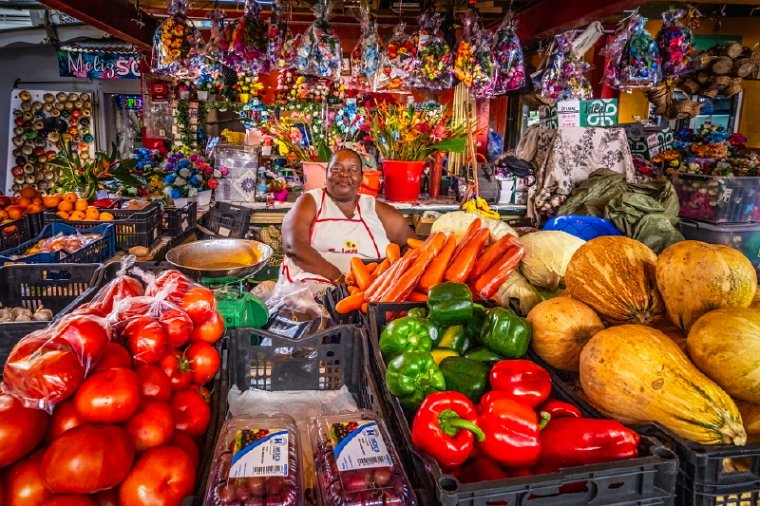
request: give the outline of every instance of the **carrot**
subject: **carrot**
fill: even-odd
[[[455,256],[444,275],[445,280],[460,283],[465,282],[474,267],[478,257],[490,234],[489,230],[485,228],[480,228],[470,240],[466,242],[459,254]]]
[[[345,277],[345,281],[347,285],[356,285],[356,281],[352,272],[349,272]]]
[[[518,242],[516,238],[510,234],[508,234],[503,237],[492,244],[485,249],[482,255],[479,256],[473,269],[468,278],[471,282],[477,280],[481,275],[487,271],[490,266],[504,255],[509,250],[511,246],[517,244]]]
[[[361,309],[362,312],[366,314],[368,311],[368,305],[366,302],[362,304],[360,309]]]
[[[482,224],[480,218],[476,218],[468,227],[463,237],[457,244],[458,245],[457,250],[454,255],[455,258],[463,247],[467,241],[474,237],[477,231],[482,228]]]
[[[427,294],[414,290],[409,297],[409,301],[420,302],[427,302],[428,298]]]
[[[386,248],[386,257],[390,263],[396,262],[401,256],[400,249],[398,245],[394,243],[389,243]]]
[[[354,286],[348,286],[347,289],[349,294],[352,295],[360,291],[360,290],[358,287]]]
[[[434,251],[432,248],[421,253],[410,267],[393,284],[387,292],[383,294],[382,300],[386,302],[396,302],[405,301],[414,289],[428,265],[435,255]]]
[[[425,243],[422,240],[413,238],[408,238],[406,242],[408,247],[412,249],[416,249],[422,246]]]
[[[390,269],[386,274],[390,273],[384,284],[375,292],[370,297],[369,301],[374,302],[383,301],[387,301],[386,296],[387,293],[393,291],[400,278],[408,269],[421,255],[419,254],[413,257],[411,256],[404,256],[394,265],[395,269]],[[413,250],[418,253],[421,250]]]
[[[337,303],[335,309],[340,314],[346,314],[350,312],[361,308],[362,304],[364,304],[364,292],[358,292],[348,296]]]
[[[388,258],[385,259],[379,263],[373,274],[375,277],[382,275],[391,265],[392,264],[386,259]]]
[[[374,276],[374,272],[379,264],[377,263],[379,262],[373,262],[366,264],[365,267],[370,274]]]
[[[517,268],[524,255],[524,247],[520,244],[511,247],[500,259],[499,259],[475,282],[474,290],[483,300],[492,298],[500,287],[512,274]]]
[[[422,248],[431,251],[432,255],[435,256],[439,254],[443,248],[445,244],[446,240],[446,234],[438,232],[431,235],[425,242]]]
[[[372,277],[359,257],[352,257],[350,261],[351,272],[353,273],[357,285],[362,291],[366,290],[371,283]]]
[[[366,291],[367,300],[373,302],[377,301],[376,295],[387,289],[388,286],[397,273],[410,258],[405,255],[397,262],[393,264],[382,274],[378,275]],[[418,250],[412,250],[416,252]]]
[[[445,272],[456,248],[456,237],[452,234],[448,236],[444,246],[440,253],[431,262],[423,275],[420,279],[417,289],[426,294],[433,286],[441,283]]]

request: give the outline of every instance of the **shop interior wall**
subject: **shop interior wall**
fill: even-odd
[[[695,34],[705,36],[713,35],[720,36],[740,36],[743,45],[752,47],[760,41],[760,18],[754,17],[746,18],[727,18],[722,20],[720,31],[715,33],[715,22],[711,19],[703,19],[700,27],[695,30]],[[747,146],[754,148],[760,148],[760,128],[758,128],[756,118],[760,117],[760,81],[751,81],[745,80],[739,131],[748,137]],[[631,93],[620,94],[620,108],[619,119],[621,123],[634,122],[637,117],[643,118],[647,116],[649,104],[642,91],[636,90]],[[649,21],[647,28],[652,34],[656,34],[661,26],[661,21]]]
[[[30,89],[75,91],[80,92],[93,92],[98,110],[97,114],[96,133],[97,149],[102,150],[109,148],[105,144],[104,117],[103,108],[98,106],[105,93],[140,94],[140,85],[138,80],[96,80],[65,78],[59,76],[57,59],[55,50],[52,46],[38,45],[36,46],[25,46],[7,47],[0,49],[0,122],[0,160],[5,160],[8,148],[9,139],[8,135],[11,91],[17,78],[24,82],[18,86]],[[8,170],[3,164],[0,174],[0,188],[5,188],[5,181]]]

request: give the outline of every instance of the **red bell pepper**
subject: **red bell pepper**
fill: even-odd
[[[490,374],[490,383],[493,390],[505,392],[512,398],[535,408],[545,401],[550,395],[552,386],[551,379],[548,372],[540,366],[528,360],[517,359],[499,361],[492,368]]]
[[[549,399],[539,406],[539,411],[548,412],[552,420],[555,420],[561,418],[582,418],[582,413],[578,408],[568,403],[554,399]]]
[[[553,421],[540,433],[541,449],[538,468],[543,472],[553,472],[562,468],[600,463],[636,457],[638,452],[639,435],[615,420],[603,419],[571,418],[561,418]]]
[[[485,434],[485,439],[478,445],[481,453],[489,457],[500,464],[509,467],[531,467],[537,463],[540,451],[539,438],[540,429],[548,419],[548,414],[542,413],[541,425],[538,416],[532,407],[515,400],[507,398],[497,398],[486,404],[481,403],[481,415],[478,419],[478,425]]]
[[[509,478],[510,474],[497,463],[487,457],[479,456],[469,460],[463,467],[461,471],[456,476],[461,483],[471,483],[483,481],[499,480]]]
[[[465,462],[473,451],[475,438],[482,442],[485,437],[482,430],[475,424],[477,415],[474,404],[464,395],[458,392],[447,391],[429,394],[419,407],[412,424],[412,440],[415,446],[432,457],[444,468],[452,468]]]

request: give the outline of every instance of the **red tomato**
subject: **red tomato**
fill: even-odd
[[[109,425],[94,425],[84,424],[67,431],[52,443],[45,453],[42,463],[42,478],[48,489],[57,494],[88,494],[115,487],[127,476],[134,460],[134,448],[126,431],[120,427]]]
[[[190,279],[176,269],[164,271],[157,277],[153,283],[149,284],[146,290],[146,294],[152,296],[156,296],[160,294],[161,298],[176,302],[180,301],[182,296],[188,289],[191,284]]]
[[[132,440],[138,453],[146,450],[150,448],[167,444],[170,440],[174,431],[174,423],[172,409],[165,402],[144,401],[138,410],[125,424],[125,428]]]
[[[144,290],[141,283],[136,279],[129,276],[119,276],[103,287],[98,293],[95,300],[85,306],[78,309],[77,313],[84,311],[103,316],[108,315],[112,310],[114,304],[125,298],[140,296],[144,295]]]
[[[143,399],[163,402],[167,402],[171,399],[172,387],[171,380],[159,366],[153,365],[142,364],[137,366],[135,370],[141,382],[142,394]]]
[[[92,375],[85,380],[77,392],[74,399],[77,411],[84,420],[95,423],[119,423],[125,421],[137,411],[141,398],[141,389],[140,380],[136,373],[131,370],[123,368],[112,368]]]
[[[180,309],[172,307],[165,307],[166,305],[162,305],[160,317],[160,321],[162,326],[166,332],[168,340],[169,346],[173,348],[178,348],[187,343],[192,333],[194,325],[188,314],[184,311]]]
[[[196,474],[192,459],[182,450],[173,446],[162,446],[150,449],[140,456],[135,465],[120,487],[120,500],[123,505],[136,506],[179,506],[184,498],[193,492]]]
[[[91,498],[85,495],[58,495],[44,502],[41,506],[97,506],[97,503]]]
[[[103,318],[97,316],[72,314],[65,317],[56,325],[54,332],[56,336],[69,343],[74,351],[81,358],[84,365],[89,368],[101,358],[112,337],[110,324]]]
[[[166,332],[158,320],[151,317],[140,317],[130,321],[124,329],[122,334],[127,340],[130,351],[135,361],[148,364],[156,363],[166,351],[168,340]]]
[[[0,398],[0,467],[4,467],[16,461],[34,449],[44,436],[48,428],[50,418],[47,413],[41,410],[24,407],[20,401],[13,396],[2,394]]]
[[[92,496],[97,506],[120,506],[117,488],[112,488],[98,492]]]
[[[74,399],[70,399],[57,405],[52,416],[50,426],[47,433],[46,440],[49,443],[56,439],[65,432],[77,426],[82,425],[86,421],[79,415],[75,404]]]
[[[196,391],[206,400],[206,402],[210,404],[211,401],[212,391],[202,385],[194,385],[193,388]]]
[[[203,397],[198,392],[190,390],[183,390],[174,393],[170,403],[174,417],[175,425],[176,430],[184,431],[192,437],[200,437],[204,435],[209,425],[211,414],[210,408]]]
[[[180,304],[182,309],[186,311],[195,325],[202,324],[211,318],[215,312],[216,308],[216,300],[213,291],[205,287],[199,286],[193,286],[187,290],[183,296]]]
[[[165,354],[159,361],[159,365],[163,370],[166,375],[170,378],[172,389],[174,391],[187,389],[190,385],[192,380],[192,375],[190,371],[190,366],[182,353],[177,351],[172,351]]]
[[[210,344],[214,344],[223,336],[225,327],[224,324],[224,320],[219,313],[214,312],[208,320],[201,324],[195,326],[191,335],[190,342],[205,342]]]
[[[118,329],[122,328],[124,324],[135,318],[151,315],[156,302],[154,298],[149,296],[139,296],[124,299],[115,304],[112,312],[109,317],[109,319],[114,327]]]
[[[27,403],[31,403],[47,408],[71,396],[80,385],[84,377],[84,368],[69,344],[60,339],[51,339],[45,333],[29,335],[14,346],[5,364],[3,376],[6,391]]]
[[[38,505],[54,495],[47,489],[42,479],[42,463],[45,453],[45,448],[40,450],[28,456],[16,463],[7,470],[4,481],[6,506],[25,506]]]
[[[220,356],[217,350],[211,345],[204,342],[199,342],[189,346],[185,352],[185,355],[190,365],[190,369],[192,374],[192,382],[198,385],[202,385],[213,379],[219,369],[220,363]]]
[[[190,456],[195,468],[197,468],[200,462],[200,451],[196,442],[190,436],[183,432],[175,430],[169,444],[177,447],[183,450]]]
[[[92,372],[97,372],[117,367],[124,368],[132,368],[132,359],[128,350],[123,346],[114,342],[111,342],[107,344],[104,354],[95,366]]]

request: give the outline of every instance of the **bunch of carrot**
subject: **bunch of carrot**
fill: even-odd
[[[351,258],[351,272],[345,277],[349,295],[336,305],[336,309],[340,314],[360,309],[366,312],[368,302],[426,301],[429,289],[445,281],[468,283],[475,295],[483,300],[492,298],[499,288],[517,268],[524,255],[524,247],[513,235],[507,235],[489,244],[490,232],[478,219],[474,220],[459,243],[453,234],[433,233],[424,241],[414,239],[407,241],[408,250],[402,255],[397,244],[388,245],[385,259],[365,265],[359,257]]]

